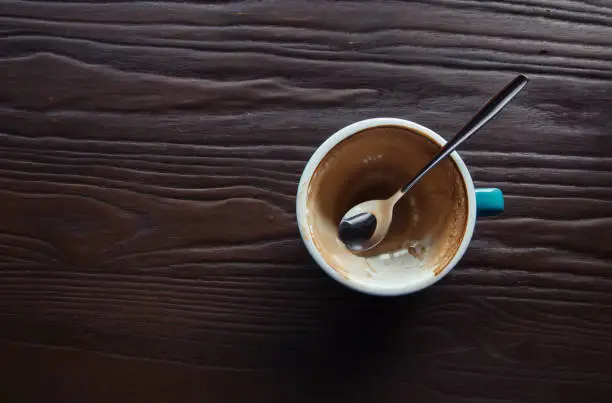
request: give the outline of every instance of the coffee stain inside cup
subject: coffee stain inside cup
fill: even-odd
[[[452,159],[444,160],[416,185],[395,207],[393,221],[389,232],[384,241],[374,249],[357,254],[348,251],[337,236],[337,226],[343,214],[356,204],[366,200],[387,198],[414,176],[437,152],[441,147],[423,134],[398,126],[380,126],[359,132],[336,145],[322,160],[316,168],[308,186],[307,195],[307,233],[324,260],[344,278],[357,281],[374,281],[381,284],[408,283],[424,276],[434,276],[442,273],[459,248],[467,225],[467,191],[457,167]]]

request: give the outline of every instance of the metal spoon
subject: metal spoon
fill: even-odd
[[[411,188],[442,160],[450,154],[462,143],[469,138],[503,109],[520,91],[527,84],[528,80],[524,75],[519,75],[486,103],[479,111],[437,154],[412,180],[386,200],[372,200],[361,203],[350,209],[343,217],[339,225],[338,236],[350,251],[364,251],[372,248],[380,243],[386,235],[391,224],[394,206]]]

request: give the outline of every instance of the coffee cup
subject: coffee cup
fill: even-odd
[[[355,290],[371,295],[392,296],[413,293],[432,285],[449,273],[462,258],[471,240],[477,217],[494,215],[503,212],[504,204],[502,192],[498,189],[475,189],[469,171],[458,153],[454,152],[431,171],[395,206],[392,225],[383,242],[372,250],[360,253],[350,252],[337,237],[337,226],[343,214],[354,205],[366,200],[387,198],[408,181],[446,144],[443,138],[430,129],[411,121],[393,118],[375,118],[356,122],[336,132],[318,147],[307,163],[299,183],[296,202],[297,221],[304,244],[318,265],[335,280]]]

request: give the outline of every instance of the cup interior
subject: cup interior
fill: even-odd
[[[414,176],[441,148],[443,141],[414,128],[400,125],[386,124],[358,130],[335,144],[321,156],[304,186],[304,214],[300,214],[300,200],[297,201],[301,232],[311,252],[325,270],[347,285],[369,293],[391,295],[422,288],[436,281],[458,254],[466,236],[469,219],[469,193],[456,158],[447,158],[426,175],[395,207],[391,228],[384,241],[374,249],[357,254],[348,251],[337,237],[337,226],[344,213],[354,205],[366,200],[387,198]]]

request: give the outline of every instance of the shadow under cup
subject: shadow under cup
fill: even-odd
[[[358,289],[375,291],[383,289],[382,294],[394,294],[393,290],[402,289],[413,283],[432,283],[431,279],[443,272],[458,251],[466,232],[468,217],[468,202],[467,191],[459,169],[452,158],[447,158],[432,170],[395,206],[392,225],[383,242],[374,249],[358,254],[350,253],[337,237],[337,227],[341,218],[352,206],[367,200],[388,198],[414,176],[431,160],[441,147],[426,135],[401,126],[376,126],[356,133],[338,143],[326,154],[315,169],[307,188],[306,228],[307,234],[324,261],[350,285],[359,285]]]

